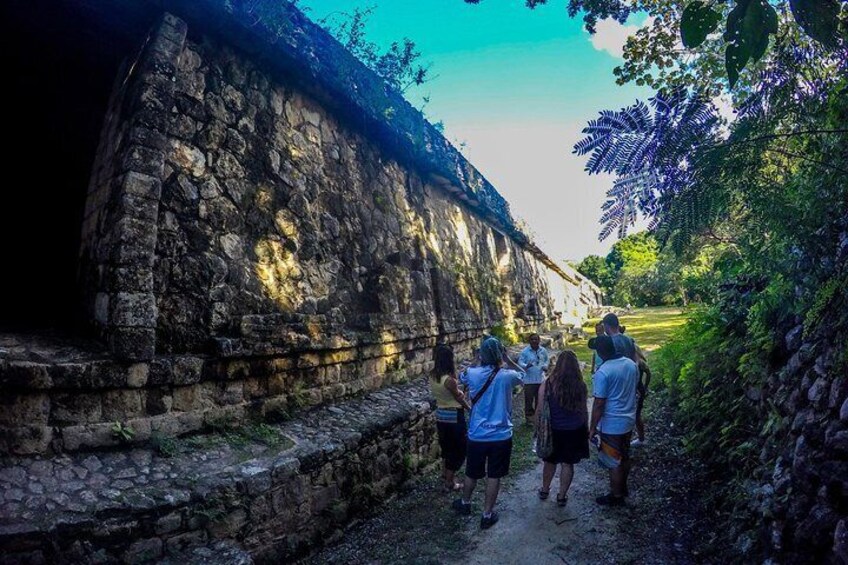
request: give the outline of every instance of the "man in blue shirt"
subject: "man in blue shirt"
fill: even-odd
[[[627,493],[627,480],[630,470],[629,451],[632,432],[635,424],[637,408],[636,396],[639,373],[636,363],[617,352],[612,337],[608,336],[595,337],[595,348],[604,362],[593,376],[593,404],[589,437],[593,438],[597,432],[600,436],[598,463],[609,471],[611,492],[596,499],[597,504],[616,506],[624,504]]]
[[[528,340],[529,345],[519,354],[518,365],[525,371],[524,384],[524,400],[525,422],[530,425],[535,422],[535,416],[538,393],[540,386],[543,381],[550,362],[549,354],[545,348],[540,345],[540,335],[533,333]]]
[[[514,387],[523,383],[524,372],[508,356],[505,349],[496,338],[487,338],[480,348],[481,366],[469,368],[460,375],[460,382],[465,385],[472,405],[468,426],[468,436],[466,466],[466,476],[464,484],[463,497],[454,501],[453,508],[463,514],[471,514],[470,500],[478,480],[487,477],[484,510],[480,524],[482,529],[486,529],[498,522],[498,515],[493,510],[499,491],[500,479],[508,474],[511,455],[513,429],[512,418],[512,396]]]

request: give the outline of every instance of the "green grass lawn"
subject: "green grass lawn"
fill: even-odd
[[[651,308],[636,309],[632,314],[620,318],[621,324],[626,327],[626,334],[631,336],[645,353],[650,363],[651,352],[656,351],[670,338],[674,330],[685,322],[685,317],[681,308],[669,307],[655,307]],[[517,399],[512,418],[516,424],[513,439],[513,459],[512,463],[515,472],[510,474],[516,478],[522,471],[532,467],[538,460],[532,453],[532,429],[523,425],[523,400]],[[591,395],[591,364],[592,352],[587,345],[587,339],[571,342],[567,347],[575,351],[579,360],[588,363],[583,373]],[[583,326],[584,332],[594,337],[594,326],[600,319],[587,320]],[[517,359],[517,353],[524,344],[519,344],[512,347],[513,356]],[[646,418],[650,417],[652,409],[649,405],[646,409]]]
[[[651,353],[663,345],[670,337],[674,330],[685,322],[685,317],[682,310],[677,307],[655,307],[651,308],[637,309],[631,314],[619,317],[621,324],[626,327],[626,334],[631,336],[645,353],[649,361]],[[587,345],[587,340],[571,342],[568,347],[574,350],[580,360],[587,363],[587,368],[585,372],[587,377],[591,366],[592,352]],[[601,320],[597,318],[586,321],[583,326],[584,331],[590,336],[594,336],[594,325]]]

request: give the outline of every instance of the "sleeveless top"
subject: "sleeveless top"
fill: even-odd
[[[445,386],[445,382],[450,376],[446,374],[439,377],[438,381],[434,381],[432,378],[428,378],[430,390],[436,400],[437,408],[444,409],[452,409],[461,408],[461,406],[449,390]]]
[[[546,392],[548,395],[551,419],[551,428],[555,430],[576,430],[581,428],[587,424],[587,409],[572,411],[566,410],[560,406],[556,396],[550,394],[550,390],[546,388]]]
[[[428,381],[431,392],[436,400],[437,405],[436,416],[437,422],[448,423],[457,423],[457,410],[462,408],[458,401],[454,398],[452,394],[445,386],[445,382],[450,376],[446,374],[439,377],[440,378],[436,381],[428,377]]]

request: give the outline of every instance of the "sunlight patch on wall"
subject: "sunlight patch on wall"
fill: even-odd
[[[289,311],[294,311],[296,307],[304,298],[300,289],[299,281],[303,279],[303,273],[293,255],[280,241],[271,239],[262,239],[255,246],[257,261],[255,269],[256,275],[269,297],[283,309]]]

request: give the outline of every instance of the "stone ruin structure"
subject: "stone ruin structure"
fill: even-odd
[[[449,342],[462,357],[494,326],[524,332],[579,319],[600,300],[597,287],[545,255],[517,228],[504,199],[414,108],[287,2],[252,0],[36,0],[3,5],[5,33],[14,47],[3,52],[15,114],[7,122],[17,142],[9,156],[17,167],[31,166],[32,186],[15,190],[5,203],[9,221],[0,222],[10,277],[3,277],[0,323],[0,562],[138,562],[167,559],[204,562],[212,552],[232,562],[288,559],[337,534],[346,522],[435,458],[434,429],[422,376],[431,366],[431,349],[439,341]],[[283,441],[203,442],[204,434],[261,422],[273,425]],[[193,449],[174,448],[185,437],[193,437]],[[44,236],[56,241],[44,250]]]

